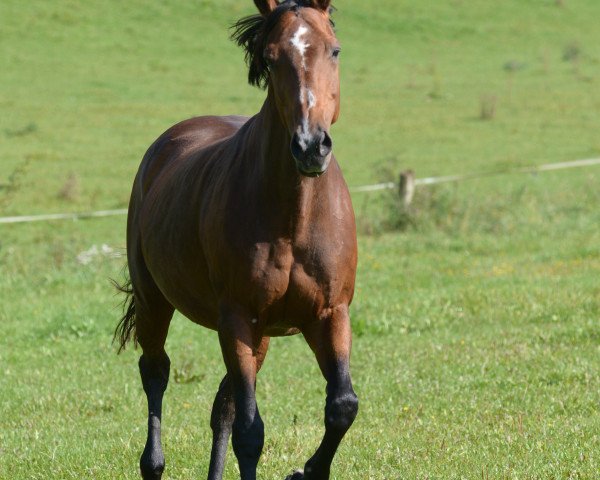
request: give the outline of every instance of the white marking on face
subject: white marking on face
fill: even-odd
[[[308,118],[309,117],[305,116],[302,121],[302,125],[298,127],[297,132],[298,138],[298,142],[302,150],[305,151],[307,149],[311,139],[311,134],[310,136]]]
[[[316,104],[316,99],[313,93],[310,89],[306,89],[308,100],[308,108],[309,110],[313,108]]]
[[[304,105],[305,101],[308,100],[307,107],[308,110],[310,110],[316,106],[316,98],[311,90],[303,87],[301,87],[300,90],[300,105]]]
[[[298,52],[301,58],[302,69],[307,70],[305,55],[306,51],[310,45],[306,41],[301,38],[308,33],[309,29],[302,24],[295,33],[290,42],[292,45]],[[308,113],[307,113],[302,120],[302,125],[297,128],[298,142],[303,151],[306,151],[311,140]],[[307,112],[309,111],[316,106],[316,98],[313,92],[309,89],[301,85],[299,97],[301,106],[306,103],[307,108]]]
[[[302,24],[295,33],[290,42],[296,48],[299,53],[301,57],[302,63],[303,68],[306,69],[305,58],[305,53],[307,49],[310,45],[304,40],[301,38],[309,31],[307,27]]]
[[[300,87],[300,102],[302,106],[307,100],[307,112],[303,118],[302,125],[298,127],[297,131],[298,135],[299,144],[301,148],[305,151],[308,147],[311,137],[309,129],[309,122],[308,113],[316,104],[316,98],[311,90],[303,87]]]

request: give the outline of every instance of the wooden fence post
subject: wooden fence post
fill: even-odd
[[[399,193],[402,204],[404,208],[407,208],[411,203],[413,199],[415,188],[415,175],[414,171],[410,170],[406,170],[400,173],[399,182]]]

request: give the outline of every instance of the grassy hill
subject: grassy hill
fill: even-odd
[[[380,179],[379,165],[412,167],[421,175],[444,174],[589,157],[600,154],[597,131],[600,96],[596,75],[600,63],[599,34],[594,22],[600,8],[596,1],[566,1],[562,8],[552,0],[489,2],[485,1],[419,2],[385,0],[374,5],[353,1],[342,2],[336,15],[343,52],[343,114],[334,132],[338,153],[351,185]],[[223,2],[127,2],[127,6],[109,2],[2,2],[0,95],[3,173],[26,163],[28,190],[6,209],[11,213],[65,209],[55,198],[69,173],[78,175],[83,193],[73,208],[125,205],[130,179],[145,148],[160,133],[177,120],[200,114],[254,113],[259,109],[264,94],[246,85],[242,53],[228,39],[228,27],[239,17],[253,12],[252,2],[231,0]],[[480,121],[481,100],[496,107],[493,121]]]
[[[354,195],[361,233],[358,290],[352,309],[355,336],[353,370],[362,410],[335,463],[333,479],[442,478],[593,479],[600,470],[599,360],[600,274],[600,167],[532,175],[508,175],[418,191],[413,209],[400,215],[391,194]],[[337,2],[336,23],[342,46],[342,116],[332,132],[338,157],[351,186],[387,180],[409,166],[420,176],[493,171],[505,168],[600,156],[600,53],[599,4],[596,0],[412,1],[347,2]],[[254,10],[250,0],[52,2],[3,0],[0,13],[0,216],[125,207],[136,168],[147,146],[166,128],[184,118],[202,114],[255,113],[265,94],[247,85],[243,54],[228,39],[228,25]],[[133,349],[117,358],[109,340],[119,312],[108,277],[118,277],[125,259],[99,253],[84,265],[79,254],[103,243],[123,255],[125,218],[0,226],[0,478],[136,478],[137,459],[145,438],[145,406]],[[300,337],[274,341],[257,387],[267,437],[259,477],[279,480],[309,457],[321,434],[324,383],[309,350]],[[169,479],[206,476],[209,444],[209,407],[224,369],[215,335],[179,317],[173,323],[167,347],[173,362],[172,381],[165,399],[164,441]],[[225,478],[235,478],[237,466],[230,455]]]

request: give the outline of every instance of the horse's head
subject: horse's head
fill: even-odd
[[[330,0],[287,0],[280,3],[276,0],[254,0],[261,14],[246,18],[237,23],[233,38],[246,49],[246,58],[249,65],[249,82],[269,89],[281,118],[291,137],[290,149],[300,173],[307,176],[317,176],[325,172],[331,159],[332,145],[329,129],[337,119],[339,112],[339,96],[340,92],[338,58],[340,50],[329,16]]]

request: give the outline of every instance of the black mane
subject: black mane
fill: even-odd
[[[266,46],[266,40],[269,34],[277,24],[284,13],[291,11],[297,11],[301,8],[310,7],[309,3],[305,0],[287,0],[279,4],[276,9],[267,16],[259,14],[248,16],[243,18],[238,21],[231,27],[233,31],[231,38],[236,44],[244,49],[245,53],[245,60],[249,68],[248,79],[249,83],[263,89],[267,87],[269,79],[269,68],[263,56],[263,53]],[[331,20],[332,28],[334,25]]]

